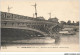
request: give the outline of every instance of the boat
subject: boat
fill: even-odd
[[[61,29],[63,30],[59,32],[60,34],[67,35],[75,35],[76,34],[74,30],[72,29],[74,28],[63,28],[65,29]]]

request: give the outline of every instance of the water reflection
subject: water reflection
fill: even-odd
[[[20,42],[18,43],[12,42],[14,43],[2,43],[2,46],[36,46],[34,45],[39,46],[52,45],[59,45],[64,44],[62,45],[69,44],[78,44],[79,42],[79,32],[77,32],[76,35],[62,35],[62,34],[58,37],[56,38],[55,42],[51,43],[21,43]],[[53,41],[51,39],[47,39],[47,36],[45,41]],[[42,41],[44,40],[39,40],[39,39],[36,41]],[[35,40],[33,39],[32,39],[32,42]]]

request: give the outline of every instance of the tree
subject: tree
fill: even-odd
[[[71,25],[71,21],[69,19],[67,23],[69,25]]]
[[[75,25],[75,22],[73,21],[72,25]]]
[[[77,25],[79,26],[79,21],[77,21],[76,24]]]

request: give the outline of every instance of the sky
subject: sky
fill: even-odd
[[[18,14],[21,15],[33,17],[33,13],[35,12],[34,6],[31,5],[34,5],[36,2],[37,6],[37,10],[38,16],[43,16],[46,20],[49,19],[50,15],[49,17],[49,13],[51,12],[51,16],[52,18],[57,17],[59,19],[59,23],[61,21],[66,21],[67,22],[69,20],[73,21],[71,22],[76,21],[74,22],[79,21],[79,0],[0,0],[0,11],[8,12],[8,6],[13,8],[10,9],[10,13]]]

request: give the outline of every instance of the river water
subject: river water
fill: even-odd
[[[33,52],[42,52],[42,51],[46,52],[44,51],[49,52],[74,52],[74,51],[78,52],[79,50],[79,32],[76,32],[76,35],[60,35],[60,41],[59,39],[58,43],[54,44],[56,43],[46,44],[14,44],[3,46],[1,47],[1,51],[19,51],[24,52],[25,51],[30,52],[28,51]]]

